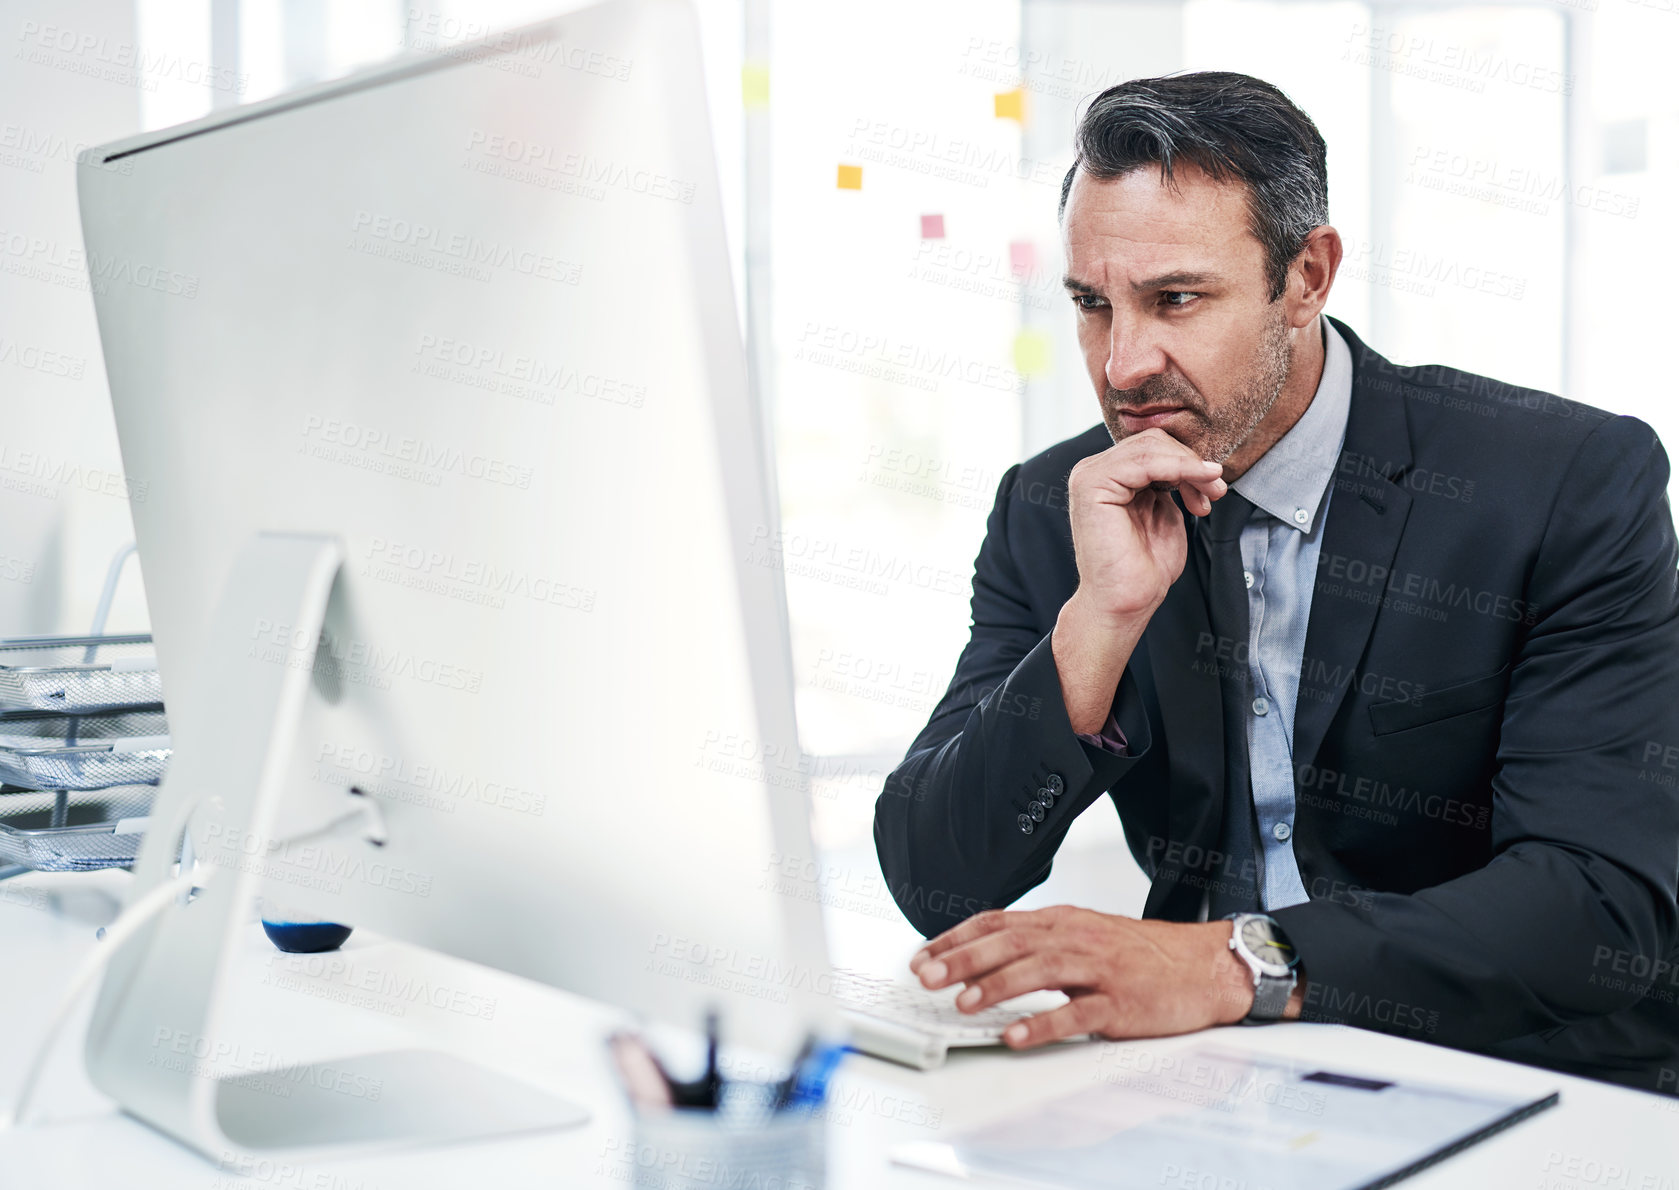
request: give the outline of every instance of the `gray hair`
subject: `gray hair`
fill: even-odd
[[[1159,164],[1162,184],[1172,185],[1175,164],[1186,161],[1219,182],[1234,179],[1248,186],[1249,229],[1264,247],[1270,301],[1283,294],[1290,264],[1299,254],[1310,231],[1328,222],[1326,144],[1312,120],[1274,85],[1241,73],[1209,71],[1126,81],[1096,95],[1079,121],[1075,135],[1076,160],[1063,181],[1058,217],[1062,219],[1074,177],[1080,168],[1095,179],[1114,180],[1148,164]]]

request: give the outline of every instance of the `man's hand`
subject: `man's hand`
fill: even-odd
[[[1169,493],[1175,488],[1191,515],[1206,515],[1226,490],[1221,464],[1201,459],[1187,446],[1158,429],[1148,429],[1074,465],[1068,480],[1071,527],[1080,586],[1061,610],[1051,643],[1066,708],[1075,733],[1095,734],[1103,729],[1125,666],[1146,624],[1182,572],[1188,554],[1184,521]]]
[[[967,984],[957,1000],[959,1009],[972,1013],[1019,995],[1044,989],[1066,992],[1070,1003],[1012,1025],[1003,1036],[1010,1048],[1023,1048],[1088,1033],[1112,1039],[1167,1036],[1240,1021],[1253,1007],[1253,974],[1228,947],[1233,925],[1228,921],[1189,924],[1139,920],[1065,906],[1033,911],[987,911],[930,940],[909,965],[928,989]],[[1287,1015],[1298,1016],[1301,991],[1298,987]]]
[[[1226,492],[1222,463],[1202,459],[1190,448],[1160,429],[1149,429],[1124,439],[1102,453],[1085,458],[1073,466],[1068,479],[1069,511],[1079,583],[1076,598],[1082,597],[1093,614],[1116,619],[1151,615],[1182,571],[1188,553],[1184,522],[1169,493],[1176,488],[1188,512],[1201,517],[1211,512],[1211,503]]]

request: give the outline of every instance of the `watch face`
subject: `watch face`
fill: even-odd
[[[1272,921],[1262,916],[1246,918],[1240,925],[1241,942],[1249,953],[1271,973],[1283,975],[1296,966],[1299,961],[1298,954]]]

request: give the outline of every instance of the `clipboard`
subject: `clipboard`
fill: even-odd
[[[1060,1190],[1154,1190],[1174,1186],[1240,1186],[1250,1190],[1382,1190],[1559,1102],[1557,1090],[1535,1097],[1386,1079],[1368,1074],[1326,1069],[1312,1062],[1205,1046],[1163,1055],[1126,1049],[1097,1063],[1091,1086],[943,1142],[900,1146],[891,1153],[895,1163],[967,1179],[992,1179]]]

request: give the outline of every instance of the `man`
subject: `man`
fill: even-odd
[[[1153,1037],[1246,1020],[1335,1020],[1679,1095],[1679,792],[1679,598],[1665,452],[1643,422],[1441,367],[1396,367],[1323,311],[1343,250],[1327,216],[1325,144],[1311,120],[1270,84],[1239,74],[1204,73],[1126,82],[1099,95],[1082,118],[1061,201],[1069,294],[1104,423],[1015,467],[1003,478],[975,567],[972,633],[950,687],[876,804],[876,849],[900,908],[932,941],[911,963],[926,987],[960,986],[965,1011],[1044,987],[1067,991],[1069,1004],[1011,1027],[1004,1041],[1017,1048],[1077,1034]],[[1005,906],[1042,881],[1073,818],[1107,793],[1151,885],[1142,921],[1070,908],[979,914],[960,924],[947,906]]]

